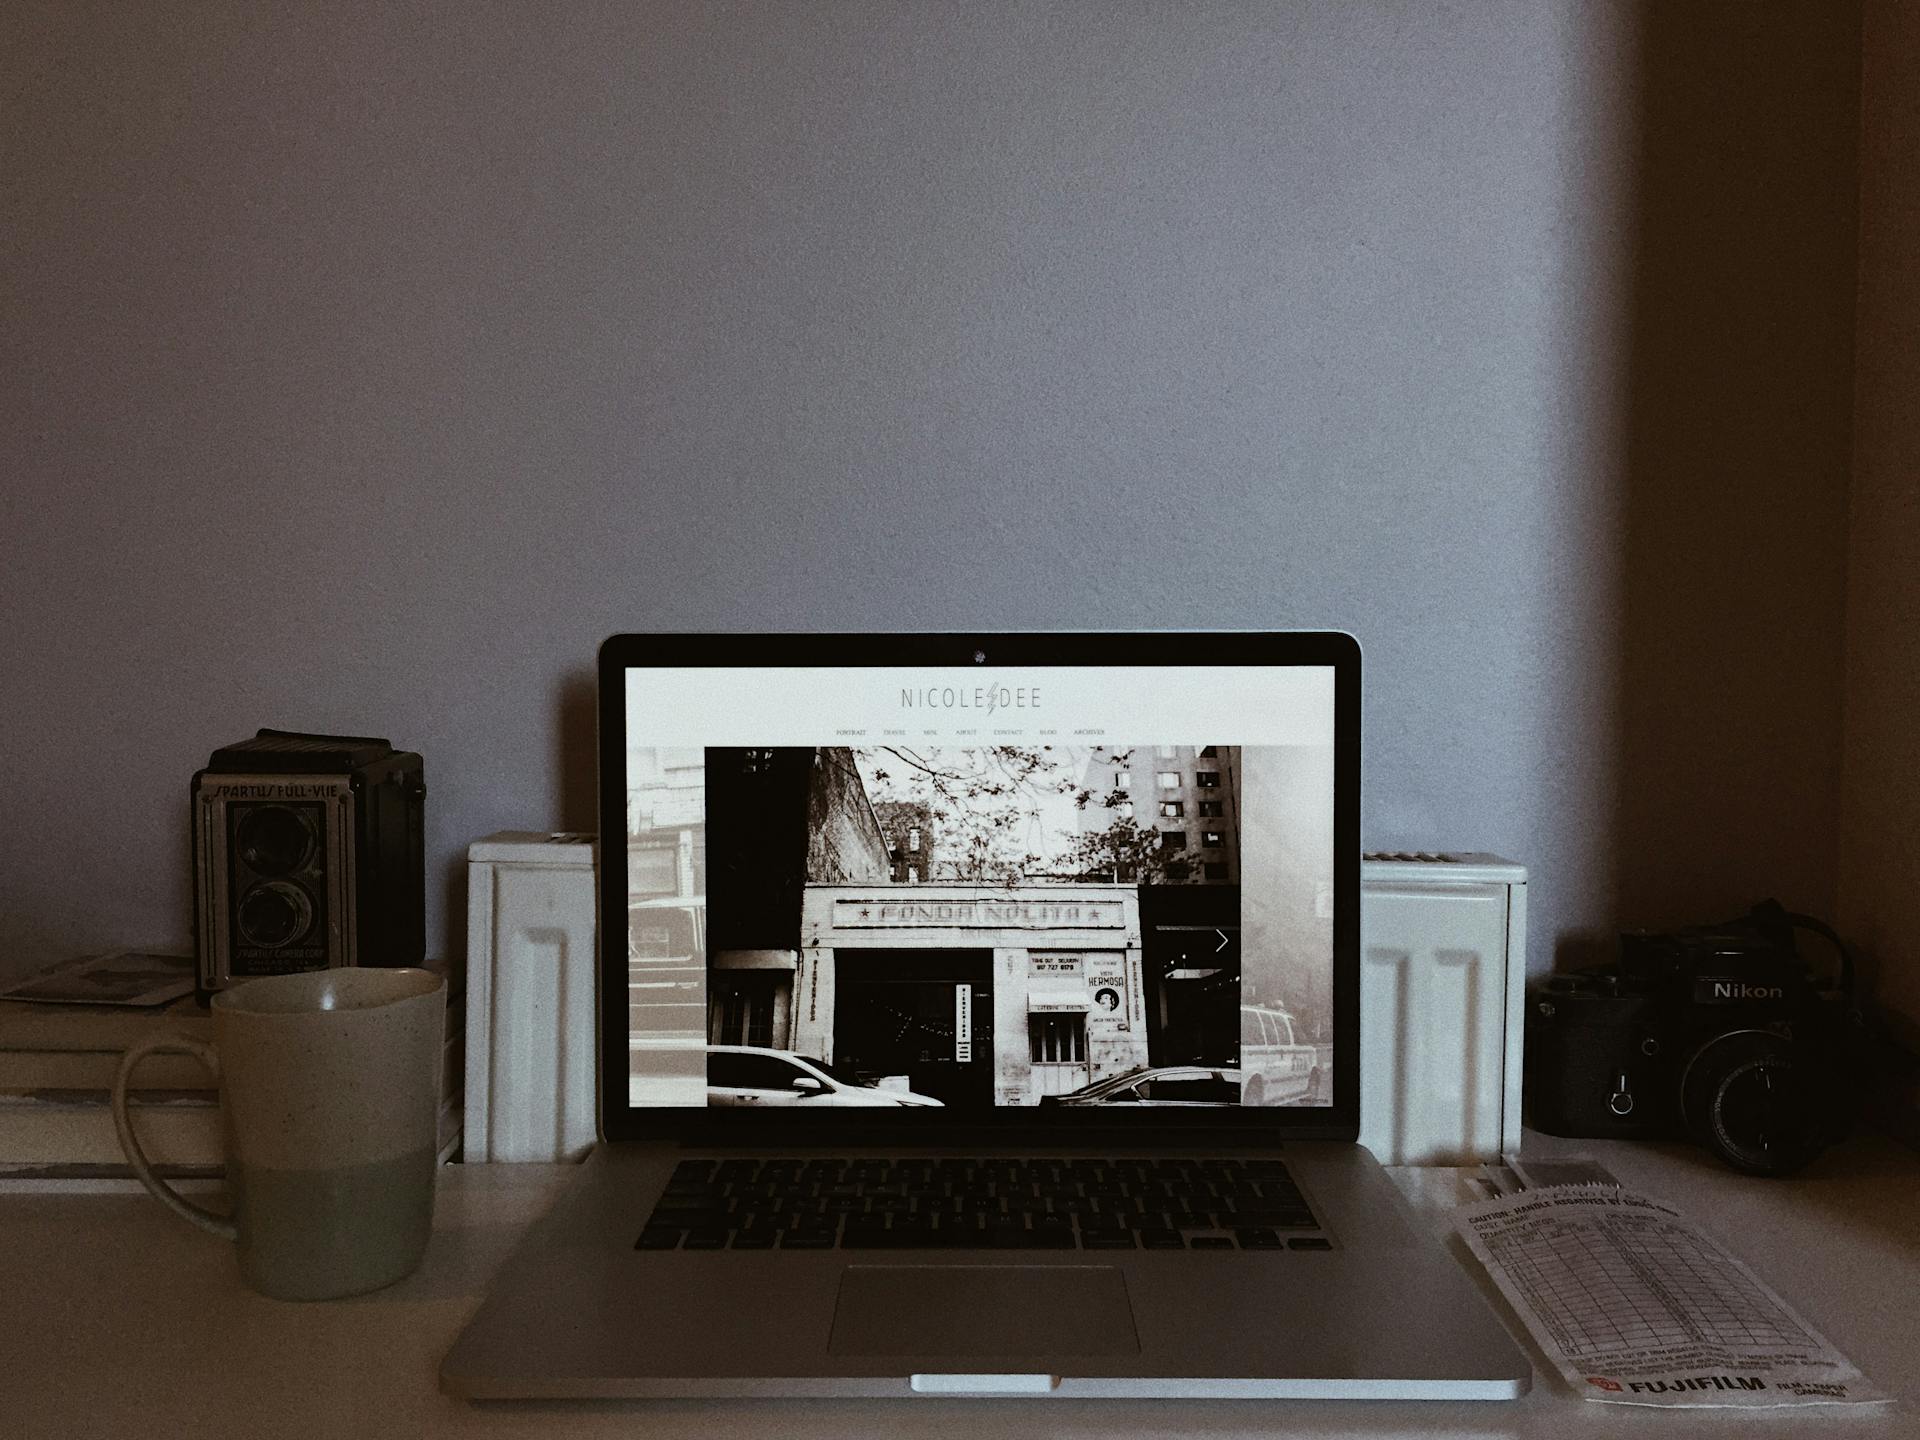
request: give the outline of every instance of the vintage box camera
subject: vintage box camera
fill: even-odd
[[[374,738],[305,734],[262,729],[254,738],[217,750],[192,782],[191,801],[198,984],[203,996],[246,978],[336,967],[421,965],[424,957],[424,785],[421,757]]]
[[[1528,988],[1525,1095],[1529,1122],[1551,1135],[1611,1138],[1691,1138],[1707,1146],[1738,1170],[1781,1175],[1804,1164],[1847,1130],[1860,1090],[1861,1021],[1852,1001],[1852,957],[1831,928],[1768,901],[1734,922],[1662,934],[1623,933],[1619,963],[1537,981]],[[1840,951],[1839,977],[1825,984],[1814,981],[1795,948],[1795,930],[1820,933]]]

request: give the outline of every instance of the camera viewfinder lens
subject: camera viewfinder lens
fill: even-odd
[[[314,847],[314,829],[308,817],[287,806],[269,805],[250,809],[240,820],[235,833],[235,843],[241,859],[257,874],[265,876],[285,875],[301,867],[308,859]]]

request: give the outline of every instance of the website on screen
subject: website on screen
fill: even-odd
[[[1331,1104],[1334,757],[1334,671],[1320,667],[1041,667],[1017,670],[849,668],[633,668],[627,675],[627,920],[632,1104],[919,1107],[1321,1105]]]

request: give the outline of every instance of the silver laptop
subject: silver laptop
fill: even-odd
[[[1341,633],[614,637],[599,655],[601,1143],[442,1363],[443,1388],[471,1398],[910,1395],[1511,1398],[1527,1390],[1531,1368],[1463,1271],[1413,1220],[1358,1135],[1360,650]]]

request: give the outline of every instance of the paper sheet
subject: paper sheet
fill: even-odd
[[[195,989],[194,957],[120,949],[72,959],[52,965],[0,993],[0,1000],[58,1004],[117,1005],[157,1008]]]
[[[1748,1269],[1664,1203],[1615,1186],[1556,1186],[1464,1206],[1456,1222],[1466,1242],[1569,1383],[1591,1400],[1657,1406],[1761,1407],[1821,1403],[1877,1403],[1889,1399]]]

